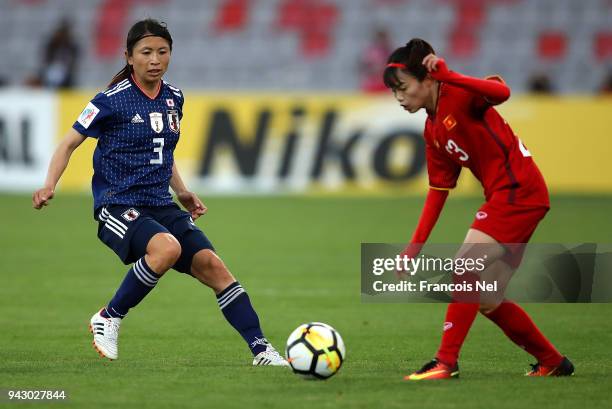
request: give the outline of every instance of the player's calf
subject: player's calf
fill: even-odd
[[[236,281],[223,262],[212,250],[204,249],[194,255],[191,269],[192,275],[202,283],[211,288],[217,294],[218,294]]]

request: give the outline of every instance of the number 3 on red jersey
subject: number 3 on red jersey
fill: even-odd
[[[462,161],[466,161],[469,159],[469,155],[462,149],[458,146],[454,140],[450,139],[449,138],[445,147],[448,153],[452,155],[454,153],[456,153],[460,155],[458,159]]]

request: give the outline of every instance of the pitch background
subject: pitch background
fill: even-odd
[[[55,404],[22,404],[18,407],[119,407],[160,408],[176,407],[357,408],[428,408],[607,407],[610,399],[612,359],[612,304],[525,305],[527,311],[561,351],[568,354],[577,367],[573,378],[530,379],[522,376],[532,358],[509,342],[496,326],[479,316],[463,348],[460,380],[429,383],[405,383],[401,376],[419,367],[435,354],[446,305],[361,304],[359,292],[359,250],[361,242],[405,242],[417,218],[423,199],[418,197],[337,198],[333,197],[203,197],[210,212],[196,223],[211,237],[222,258],[249,292],[269,339],[281,350],[289,333],[302,322],[323,321],[336,327],[346,342],[348,359],[338,375],[326,382],[304,381],[283,368],[251,367],[251,356],[243,342],[221,316],[211,291],[190,278],[170,270],[151,294],[122,323],[119,361],[100,360],[92,347],[87,325],[90,316],[108,301],[127,269],[97,238],[89,196],[60,194],[42,213],[32,210],[29,196],[0,194],[0,346],[0,388],[66,389],[69,401]],[[610,242],[612,196],[553,196],[552,209],[535,234],[534,242]],[[432,242],[460,242],[481,200],[474,198],[451,198],[432,236]]]

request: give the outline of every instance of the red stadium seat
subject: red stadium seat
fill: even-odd
[[[306,0],[285,0],[281,2],[280,1],[277,12],[277,27],[284,29],[293,29],[303,27],[306,19],[306,14],[308,10],[308,6],[309,2]]]
[[[215,31],[219,32],[238,31],[244,29],[247,23],[249,16],[250,0],[225,0],[218,6],[216,17],[213,24]]]
[[[312,30],[302,32],[301,43],[301,48],[302,54],[306,57],[312,57],[321,56],[327,54],[331,44],[331,39],[329,33],[322,31]]]
[[[478,34],[479,30],[486,18],[486,12],[485,5],[480,1],[469,1],[467,2],[461,2],[457,4],[457,9],[454,29],[449,32],[450,36],[449,41],[452,56],[459,58],[469,58],[475,55],[479,51],[480,45],[480,38]]]
[[[612,31],[604,31],[596,34],[594,40],[594,53],[598,61],[606,60],[612,58]]]
[[[465,25],[471,27],[475,27],[483,24],[486,15],[485,6],[482,2],[468,1],[470,2],[462,2],[457,4],[457,9],[456,20],[457,24]]]
[[[280,3],[277,10],[276,27],[280,29],[295,31],[299,33],[302,53],[305,57],[317,57],[327,55],[333,42],[333,35],[332,30],[338,18],[339,13],[337,8],[334,4],[325,2],[320,0],[285,0]]]
[[[476,54],[480,47],[479,38],[475,30],[464,29],[460,26],[455,28],[455,30],[450,32],[449,44],[452,56],[458,58],[470,58]]]
[[[451,55],[456,58],[466,59],[475,56],[480,50],[480,31],[487,21],[488,7],[495,4],[506,4],[515,2],[518,0],[438,0],[443,3],[454,4],[456,9],[455,18],[452,28],[449,32],[448,43]]]
[[[565,57],[567,49],[567,38],[564,33],[557,31],[542,32],[538,39],[538,53],[540,57],[549,60],[559,60]]]
[[[114,58],[121,48],[124,41],[124,28],[127,22],[128,12],[131,6],[128,1],[118,0],[106,0],[101,5],[98,13],[94,31],[96,34],[95,49],[98,57],[103,59]]]
[[[136,3],[157,4],[166,0],[105,0],[100,6],[96,18],[95,26],[93,31],[95,36],[95,48],[97,56],[102,59],[115,58],[125,46],[124,44],[126,27],[129,23],[127,20],[131,9]]]

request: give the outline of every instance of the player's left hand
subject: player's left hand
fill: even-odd
[[[426,68],[432,78],[437,80],[442,81],[447,77],[450,72],[446,63],[444,59],[439,57],[434,54],[429,54],[423,59],[422,63]]]
[[[203,215],[207,212],[207,208],[194,192],[187,191],[183,191],[185,192],[178,193],[177,196],[178,199],[185,209],[190,212],[193,220],[194,220]]]

